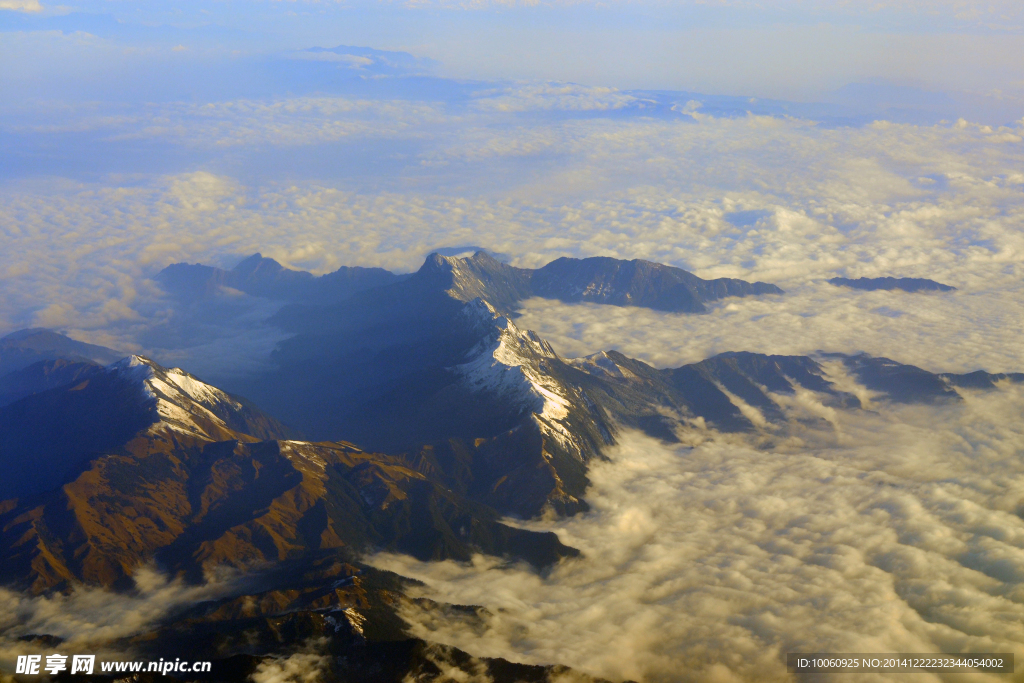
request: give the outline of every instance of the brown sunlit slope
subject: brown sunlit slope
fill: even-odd
[[[131,356],[83,385],[70,386],[36,394],[0,410],[0,421],[14,438],[0,450],[6,466],[32,475],[34,493],[0,502],[0,582],[44,591],[77,581],[112,586],[126,581],[140,564],[154,560],[170,571],[198,578],[205,568],[221,565],[247,567],[297,558],[311,552],[334,551],[352,554],[375,546],[403,551],[424,559],[467,558],[479,550],[545,564],[574,551],[561,545],[554,535],[523,531],[502,525],[493,509],[471,502],[390,456],[365,452],[346,443],[310,443],[279,438],[286,429],[257,410],[179,370],[168,370],[142,358]],[[47,424],[66,426],[56,437],[27,418],[34,415]],[[89,450],[72,431],[92,434]],[[77,460],[74,468],[58,467],[71,453]],[[83,410],[101,426],[90,431]]]

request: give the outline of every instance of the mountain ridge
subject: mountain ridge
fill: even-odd
[[[75,340],[63,334],[44,328],[26,328],[9,334],[0,339],[0,376],[22,369],[41,361],[61,359],[80,362],[85,361],[106,365],[122,358],[125,354],[108,348]]]
[[[208,385],[179,369],[166,369],[140,356],[130,356],[92,372],[85,379],[77,378],[69,384],[29,395],[0,408],[0,465],[7,474],[0,483],[0,499],[30,495],[62,482],[97,452],[120,448],[135,439],[164,440],[215,440],[219,438],[234,438],[239,427],[247,440],[275,437],[287,438],[292,432],[272,418],[234,397]]]
[[[28,586],[37,593],[78,582],[121,586],[143,562],[154,560],[169,571],[201,579],[203,569],[229,564],[240,568],[333,550],[351,557],[369,547],[387,547],[425,559],[470,559],[473,552],[483,551],[545,565],[577,552],[561,544],[555,535],[509,528],[494,510],[448,489],[443,483],[407,467],[401,458],[367,451],[345,442],[312,443],[291,439],[288,428],[239,399],[178,369],[167,369],[143,357],[129,356],[78,382],[28,396],[0,410],[0,465],[5,471],[0,509],[0,581]],[[39,427],[38,415],[70,432]]]
[[[10,404],[26,396],[86,379],[101,371],[103,366],[87,360],[81,362],[58,357],[58,359],[38,361],[26,367],[9,373],[0,377],[0,407]]]
[[[899,290],[912,293],[932,291],[949,292],[958,289],[952,286],[943,284],[933,280],[923,278],[891,277],[862,278],[852,279],[840,277],[830,278],[829,283],[833,285],[868,291],[884,290],[888,291]]]
[[[240,261],[233,269],[229,270],[198,264],[178,263],[167,266],[153,278],[169,292],[183,298],[197,298],[214,294],[224,288],[230,288],[251,295],[286,301],[311,301],[323,303],[344,299],[356,292],[390,283],[404,277],[380,268],[371,268],[342,266],[337,270],[318,277],[306,271],[287,269],[274,259],[256,253]]]
[[[747,296],[784,293],[773,284],[726,278],[705,280],[683,269],[638,259],[629,261],[608,257],[558,258],[537,269],[518,268],[497,260],[484,249],[469,257],[459,258],[432,252],[416,272],[400,276],[382,269],[344,266],[332,273],[317,277],[308,272],[286,269],[277,262],[258,253],[244,259],[230,271],[199,264],[176,263],[165,268],[154,278],[166,289],[182,297],[197,298],[230,287],[251,295],[287,301],[295,305],[326,305],[339,303],[363,292],[410,281],[406,288],[427,288],[445,292],[461,302],[481,297],[503,313],[511,313],[522,300],[535,296],[572,302],[585,301],[621,306],[638,306],[667,311],[698,313],[706,311],[706,304],[729,296]]]

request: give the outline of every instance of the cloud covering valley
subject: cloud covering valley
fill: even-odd
[[[426,582],[421,595],[442,602],[483,607],[474,616],[413,605],[404,611],[415,635],[466,649],[477,656],[501,656],[534,663],[557,661],[612,680],[667,681],[786,681],[785,652],[1005,652],[1024,653],[1024,476],[1020,456],[1024,442],[1019,420],[1024,394],[1019,386],[967,397],[963,405],[940,407],[875,405],[872,412],[832,411],[803,395],[793,414],[815,407],[831,421],[831,429],[799,431],[767,448],[755,448],[740,439],[691,434],[690,446],[664,444],[639,434],[625,434],[607,461],[591,468],[590,512],[567,520],[529,523],[529,527],[556,531],[563,541],[583,550],[582,559],[565,561],[545,576],[480,557],[473,564],[421,563],[404,556],[377,555],[374,564]],[[905,680],[906,675],[843,674],[834,680]],[[958,675],[916,674],[914,680],[962,680]],[[1003,677],[971,674],[968,680],[1007,680]]]
[[[431,248],[476,243],[510,255],[514,264],[535,267],[561,255],[642,258],[679,266],[705,277],[737,277],[778,283],[787,296],[728,302],[708,316],[672,318],[632,310],[605,312],[620,328],[588,324],[588,308],[571,308],[574,328],[566,329],[566,310],[551,302],[527,304],[525,324],[549,335],[569,356],[615,346],[660,365],[679,364],[721,349],[774,351],[918,349],[899,360],[930,363],[933,368],[1011,370],[1020,357],[1004,339],[1021,319],[1019,292],[1024,254],[1023,130],[959,123],[928,126],[880,123],[857,127],[821,127],[808,120],[762,116],[719,118],[701,114],[696,104],[675,118],[525,118],[503,106],[451,111],[443,105],[322,99],[158,109],[122,128],[122,136],[144,136],[154,145],[186,144],[211,151],[222,170],[7,181],[0,189],[0,227],[7,248],[0,257],[0,281],[7,295],[0,305],[0,333],[32,325],[61,328],[90,341],[157,354],[148,331],[176,314],[151,277],[177,260],[229,266],[257,250],[291,267],[327,272],[343,265],[380,266],[400,271],[416,269]],[[960,288],[948,298],[855,293],[821,284],[831,276],[926,276]],[[279,177],[246,183],[236,146],[250,154],[329,160],[324,177]],[[608,91],[526,86],[522,91],[480,92],[477,102],[516,97],[543,113],[562,106],[578,112],[582,97],[605,103]],[[363,163],[357,148],[322,146],[337,131],[383,151],[396,139],[412,141],[382,166],[364,165],[361,177],[346,165]],[[242,329],[262,338],[248,354],[258,361],[279,338],[252,314]]]

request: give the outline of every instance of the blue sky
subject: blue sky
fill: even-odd
[[[1016,98],[1024,91],[1024,15],[1019,4],[1011,1],[907,0],[891,2],[826,2],[821,0],[690,2],[445,2],[336,2],[231,0],[171,2],[136,0],[83,0],[67,6],[44,0],[3,0],[0,11],[0,57],[9,66],[0,84],[10,92],[52,97],[69,89],[89,97],[121,95],[117,84],[138,88],[155,74],[177,95],[199,87],[200,74],[236,83],[243,80],[247,60],[278,57],[286,51],[319,46],[354,45],[404,51],[435,60],[434,74],[459,79],[545,79],[624,88],[669,89],[802,100],[822,100],[849,83],[876,83]]]

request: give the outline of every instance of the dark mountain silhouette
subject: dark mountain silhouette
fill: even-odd
[[[533,272],[530,280],[532,293],[537,296],[571,302],[584,301],[622,306],[638,306],[657,310],[696,313],[706,311],[706,303],[731,296],[746,296],[784,293],[777,286],[761,282],[752,283],[741,280],[725,278],[704,280],[682,269],[642,260],[625,261],[604,257],[582,259],[560,258]]]
[[[855,355],[826,354],[822,356],[841,359],[848,370],[867,388],[884,393],[886,399],[901,403],[928,403],[957,402],[963,399],[955,388],[993,389],[998,381],[1024,382],[1024,373],[992,374],[982,371],[965,374],[942,373],[936,374],[912,365],[902,364],[884,357],[873,357],[863,353]]]
[[[101,372],[103,366],[89,361],[75,361],[63,359],[39,361],[29,366],[0,377],[0,408],[26,396],[87,379]]]
[[[883,290],[900,290],[912,293],[916,292],[939,291],[946,292],[955,290],[957,288],[928,279],[916,278],[902,278],[888,277],[852,279],[837,277],[829,280],[830,284],[868,291]]]
[[[32,328],[14,332],[0,339],[0,377],[41,361],[62,359],[74,361],[89,361],[105,365],[122,358],[124,354],[111,349],[74,340],[63,334],[44,328]]]
[[[345,299],[356,292],[390,283],[403,278],[381,268],[341,267],[336,271],[317,277],[308,272],[287,269],[276,261],[257,253],[245,259],[232,269],[226,270],[205,265],[181,263],[171,265],[161,271],[155,278],[165,289],[182,298],[193,299],[212,294],[225,287],[241,291],[250,295],[285,301],[298,301],[323,303]]]
[[[704,280],[682,269],[642,260],[628,261],[605,257],[579,259],[560,258],[537,270],[518,268],[499,261],[483,249],[468,258],[456,258],[436,253],[429,255],[420,270],[410,275],[396,275],[380,268],[343,267],[332,273],[317,277],[308,272],[286,269],[274,260],[254,254],[229,271],[198,264],[173,263],[155,277],[166,289],[185,299],[192,300],[228,287],[256,296],[303,304],[322,305],[341,302],[360,292],[408,280],[407,284],[381,297],[410,296],[412,291],[424,288],[448,292],[456,299],[466,301],[480,297],[502,312],[511,313],[521,300],[534,296],[573,302],[586,301],[621,306],[638,306],[667,311],[704,312],[706,303],[727,297],[784,293],[776,285],[725,278]]]

